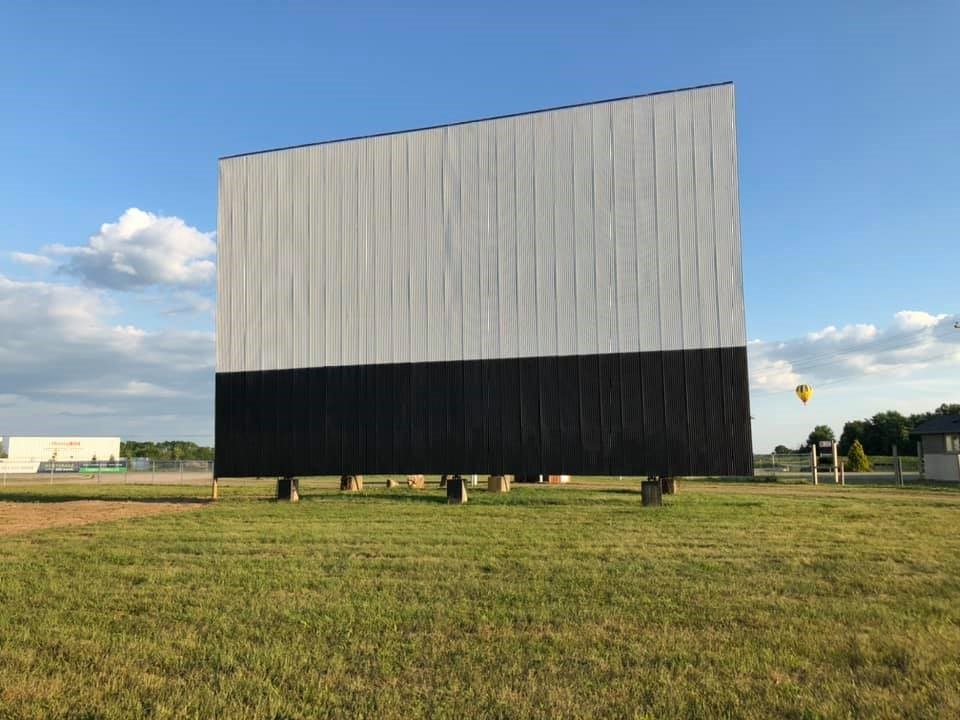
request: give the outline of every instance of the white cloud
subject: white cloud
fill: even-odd
[[[199,293],[185,290],[174,293],[173,297],[176,301],[176,305],[163,311],[163,315],[188,314],[202,314],[213,315],[215,308],[215,303],[214,299]]]
[[[159,216],[133,207],[124,212],[116,222],[103,224],[98,233],[90,237],[88,243],[82,246],[51,245],[43,249],[46,255],[66,257],[62,270],[80,277],[89,285],[121,290],[132,290],[152,286],[197,287],[212,284],[215,274],[214,256],[216,251],[214,233],[201,231],[172,216]]]
[[[898,312],[894,315],[894,324],[901,330],[908,330],[928,328],[936,325],[942,320],[946,318],[946,314],[933,315],[922,311],[903,310]]]
[[[895,314],[886,327],[864,324],[825,327],[797,339],[784,341],[752,340],[748,345],[751,386],[751,408],[754,449],[759,452],[769,452],[777,443],[796,448],[816,424],[827,424],[839,435],[845,422],[889,409],[910,413],[928,411],[942,403],[960,401],[960,331],[952,326],[960,318],[914,310],[905,310]],[[808,405],[802,405],[793,395],[793,389],[800,383],[812,384],[816,395]]]
[[[847,325],[840,329],[832,325],[826,327],[821,330],[808,333],[806,337],[808,341],[814,342],[821,341],[827,341],[835,343],[846,342],[862,342],[868,340],[877,336],[878,332],[877,328],[871,324],[857,324],[853,325]]]
[[[790,362],[782,359],[776,360],[761,355],[751,359],[750,368],[752,386],[759,389],[771,391],[786,390],[794,388],[801,382],[799,375],[794,372]]]
[[[153,383],[136,380],[129,381],[107,386],[84,383],[78,384],[54,385],[48,388],[38,390],[37,394],[60,396],[82,395],[108,398],[113,397],[133,397],[154,398],[183,396],[183,392],[158,385]]]
[[[905,310],[895,314],[889,328],[882,330],[871,324],[850,324],[840,328],[830,325],[793,341],[772,341],[754,340],[749,344],[751,385],[755,391],[768,392],[788,391],[801,382],[811,384],[840,381],[877,375],[905,378],[918,371],[960,360],[960,332],[953,327],[953,319],[944,314]]]
[[[52,283],[15,281],[0,274],[0,409],[0,434],[112,434],[156,438],[202,435],[197,441],[211,442],[214,364],[214,332],[165,330],[153,332],[115,320],[120,313],[105,290]]]
[[[14,261],[37,269],[48,268],[54,264],[53,260],[46,256],[37,254],[22,252],[11,252],[10,255]]]

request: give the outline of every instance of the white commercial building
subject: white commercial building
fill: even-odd
[[[120,437],[16,437],[2,438],[2,447],[10,460],[29,461],[48,461],[55,458],[58,462],[71,461],[90,461],[94,459],[102,461],[120,458]]]

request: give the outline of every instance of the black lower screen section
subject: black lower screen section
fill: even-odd
[[[747,475],[753,470],[746,351],[744,347],[698,350],[296,369],[216,374],[216,474],[220,477],[293,476],[403,473],[563,474],[586,475]]]

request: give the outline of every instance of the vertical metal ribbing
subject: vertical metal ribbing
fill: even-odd
[[[392,321],[391,314],[392,301],[391,278],[393,235],[392,227],[390,190],[392,179],[390,138],[376,138],[372,144],[374,155],[374,176],[375,196],[373,202],[375,249],[375,268],[372,276],[368,279],[371,283],[367,290],[373,299],[374,316],[371,320],[375,330],[375,351],[373,355],[373,362],[382,363],[391,362]]]
[[[480,226],[478,195],[479,191],[477,126],[464,126],[460,136],[461,143],[460,150],[462,170],[460,192],[462,247],[461,261],[463,284],[462,300],[463,306],[463,321],[462,325],[464,357],[480,358],[482,344],[481,289]]]
[[[537,322],[538,335],[537,356],[554,356],[558,354],[557,326],[558,318],[556,287],[556,235],[554,223],[555,171],[553,124],[549,116],[542,115],[535,118],[535,203],[536,260]]]
[[[444,130],[433,130],[426,133],[425,171],[426,235],[425,239],[428,268],[427,273],[427,313],[428,359],[436,359],[443,357],[444,347],[443,303],[443,186],[442,159]]]
[[[259,200],[260,210],[260,238],[273,240],[259,243],[260,267],[262,278],[260,293],[260,305],[257,322],[260,338],[261,369],[270,370],[277,368],[277,338],[275,320],[277,266],[276,219],[275,158],[265,155],[259,159],[261,174],[261,192]]]
[[[534,137],[534,124],[530,122],[516,123],[516,136],[514,168],[516,180],[516,252],[518,352],[521,357],[536,357],[538,353],[537,294],[537,256],[535,217],[535,180],[536,166],[533,147]]]
[[[516,246],[517,240],[516,207],[515,139],[513,118],[496,121],[496,159],[497,207],[498,303],[500,358],[518,357],[519,343],[517,320],[517,289]]]
[[[218,299],[218,369],[254,369],[457,359],[497,358],[728,346],[744,342],[732,87],[724,86],[432,130],[231,159],[222,163]],[[297,319],[323,316],[304,327]]]
[[[616,300],[616,240],[613,230],[613,164],[611,134],[611,105],[599,105],[592,108],[591,119],[592,132],[591,143],[592,166],[594,261],[594,281],[596,303],[597,353],[615,353],[619,351]]]
[[[640,324],[638,300],[638,232],[637,228],[632,105],[627,101],[614,105],[611,113],[612,137],[614,204],[614,231],[616,255],[616,273],[617,333],[620,352],[636,352],[640,350]]]
[[[730,342],[731,346],[746,344],[745,310],[744,301],[742,245],[739,191],[739,177],[735,96],[735,89],[733,85],[727,85],[722,88],[720,95],[724,97],[724,111],[730,119],[730,128],[729,143],[732,167],[729,187],[732,194],[732,227],[731,234],[733,271],[732,288],[732,303],[733,333]]]
[[[713,219],[713,193],[711,132],[710,123],[710,96],[703,92],[692,95],[692,141],[694,148],[694,165],[696,218],[699,306],[702,347],[718,347],[720,334],[717,299],[717,278],[715,233]]]
[[[698,266],[698,252],[694,163],[693,122],[691,100],[689,94],[675,98],[676,153],[678,213],[679,268],[681,299],[682,327],[682,349],[696,349],[701,347],[701,329]]]
[[[735,277],[740,260],[736,255],[739,248],[738,223],[734,206],[735,198],[731,185],[735,180],[734,140],[732,122],[732,90],[727,87],[711,89],[712,130],[714,154],[714,173],[713,177],[716,223],[716,242],[719,278],[718,283],[718,302],[720,309],[721,345],[745,345],[745,337],[741,339],[741,318],[734,318],[734,309],[738,303],[737,296],[742,294],[742,284],[738,285]]]
[[[443,274],[444,280],[444,311],[445,345],[443,360],[457,360],[462,358],[462,347],[463,331],[461,259],[462,246],[461,235],[460,186],[460,156],[458,134],[447,131],[444,141],[443,188],[444,218]]]
[[[575,214],[574,221],[575,243],[575,281],[577,340],[576,351],[580,356],[598,352],[597,326],[596,251],[594,233],[594,217],[595,211],[593,181],[592,113],[590,108],[578,108],[573,111],[574,170],[573,189]]]
[[[376,239],[374,213],[375,197],[375,160],[374,149],[371,143],[358,143],[357,223],[358,227],[357,313],[358,319],[358,364],[365,364],[376,354],[376,325],[371,321],[375,307],[375,299],[370,291],[370,280],[374,275],[376,268]]]
[[[554,193],[553,198],[555,241],[555,280],[554,293],[557,305],[557,352],[558,356],[575,355],[577,351],[577,320],[574,221],[572,114],[557,114],[553,118]]]
[[[409,139],[407,156],[409,236],[410,240],[409,257],[409,280],[410,362],[421,362],[427,360],[427,322],[426,291],[427,259],[426,252],[424,162],[425,138],[423,134],[412,134]]]
[[[391,185],[390,189],[391,223],[391,324],[389,332],[392,338],[390,356],[392,362],[407,362],[409,345],[407,341],[408,333],[406,326],[409,321],[406,305],[406,279],[407,273],[406,254],[408,242],[407,203],[405,183],[407,138],[401,135],[391,137]]]
[[[335,366],[340,364],[340,341],[339,334],[340,312],[340,295],[341,289],[339,284],[341,243],[338,219],[340,211],[340,188],[339,147],[335,145],[324,146],[324,192],[325,212],[324,220],[325,274],[323,286],[324,296],[324,318],[323,322],[324,342],[324,366]]]
[[[496,130],[492,123],[477,125],[478,223],[480,294],[480,359],[498,358],[500,345],[499,320],[499,302],[497,234]]]
[[[226,264],[222,248],[218,246],[218,250],[216,258],[217,272],[217,310],[215,320],[215,332],[218,339],[215,350],[215,366],[217,373],[223,370],[226,359],[231,356],[230,345],[233,339],[233,334],[226,331],[223,324],[222,319],[234,316],[227,310],[232,299],[232,289],[228,288],[225,279],[231,276],[231,272],[226,269]],[[232,229],[232,219],[228,221],[229,206],[225,204],[224,199],[226,182],[225,177],[226,170],[222,162],[218,168],[218,199],[217,232],[218,243],[224,235],[229,236]],[[233,190],[231,186],[229,193]]]
[[[673,98],[669,96],[656,96],[654,100],[656,203],[657,248],[660,308],[661,350],[675,350],[682,348],[681,305],[678,271],[680,261],[677,234],[676,158],[675,127]]]

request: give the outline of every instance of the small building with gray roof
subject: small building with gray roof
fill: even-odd
[[[937,415],[917,426],[912,433],[921,439],[924,474],[925,479],[930,480],[960,482],[960,415]]]

